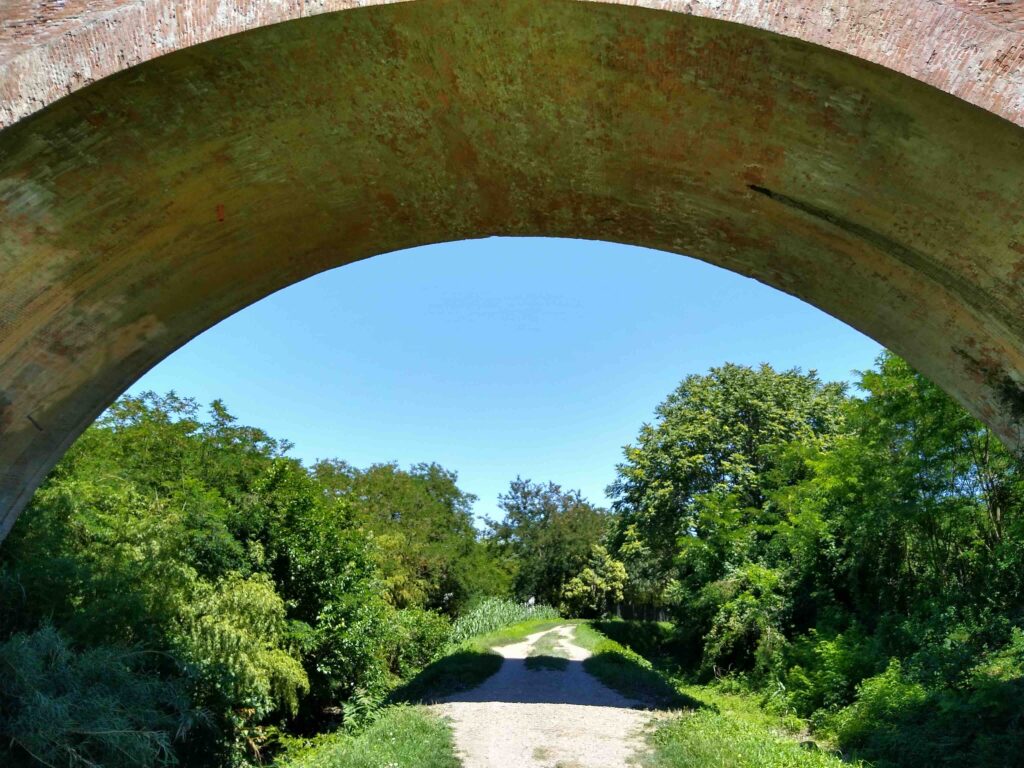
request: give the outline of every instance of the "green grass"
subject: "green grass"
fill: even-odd
[[[575,623],[575,642],[593,654],[583,662],[584,669],[609,687],[627,697],[651,706],[662,708],[698,707],[701,703],[681,693],[654,669],[650,661],[598,631],[588,622]]]
[[[525,666],[532,671],[548,670],[565,670],[568,665],[567,651],[561,647],[560,637],[553,633],[542,636],[535,644],[525,661]]]
[[[773,732],[754,722],[741,719],[735,716],[705,709],[683,715],[659,727],[650,737],[654,752],[643,761],[647,768],[856,768],[863,763],[846,763],[838,756],[817,749],[813,743],[803,744]]]
[[[466,640],[443,657],[428,666],[412,679],[395,690],[388,699],[393,703],[428,703],[439,700],[454,693],[475,688],[499,670],[503,662],[502,657],[494,651],[493,647],[522,641],[526,636],[558,626],[562,622],[543,619],[532,619]]]
[[[340,732],[305,741],[294,740],[284,756],[274,764],[279,768],[458,768],[462,765],[456,756],[450,728],[445,721],[418,708],[399,706],[386,708],[375,722],[356,736]]]
[[[806,733],[806,724],[798,718],[774,713],[763,708],[763,696],[746,690],[737,683],[726,680],[705,685],[693,684],[673,662],[671,626],[663,623],[614,621],[577,623],[576,642],[595,654],[584,666],[607,685],[626,695],[643,700],[653,695],[671,706],[691,710],[659,726],[651,737],[653,752],[644,762],[645,768],[834,768],[864,765],[858,762],[844,762],[833,753],[808,740],[800,742],[793,736]],[[647,659],[634,651],[641,647],[650,655]],[[675,698],[670,702],[665,689],[672,690]],[[610,639],[607,634],[621,639],[629,645]]]

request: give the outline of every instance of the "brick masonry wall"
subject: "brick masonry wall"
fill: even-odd
[[[819,44],[879,64],[934,86],[1016,123],[1024,126],[1024,3],[1017,0],[578,0],[626,5],[691,14],[744,24]],[[0,127],[7,126],[71,92],[105,76],[172,51],[245,30],[315,14],[409,0],[0,0]]]

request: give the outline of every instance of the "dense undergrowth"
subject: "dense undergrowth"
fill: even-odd
[[[123,398],[76,442],[38,492],[0,551],[0,763],[6,765],[239,767],[269,762],[289,738],[349,726],[471,631],[521,619],[532,610],[507,598],[510,572],[474,528],[470,497],[457,487],[455,475],[435,465],[418,465],[405,472],[390,464],[359,470],[333,460],[307,468],[286,456],[287,445],[254,428],[241,426],[216,402],[204,419],[195,403],[175,396]]]

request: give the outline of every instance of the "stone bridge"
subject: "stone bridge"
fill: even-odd
[[[6,534],[38,483],[81,430],[142,373],[202,330],[272,292],[331,267],[412,245],[496,235],[545,235],[631,243],[695,257],[760,280],[820,307],[903,355],[1018,449],[1024,433],[1024,3],[1008,0],[500,0],[0,0],[0,539]]]

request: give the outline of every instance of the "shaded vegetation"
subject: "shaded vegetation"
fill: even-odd
[[[698,707],[700,702],[682,694],[664,679],[654,668],[651,662],[630,648],[623,645],[597,631],[588,623],[576,624],[575,637],[577,644],[591,652],[591,656],[584,660],[583,669],[598,678],[601,682],[626,697],[647,705],[662,708]]]
[[[411,680],[397,688],[389,698],[395,702],[432,703],[457,692],[474,688],[501,669],[503,661],[500,655],[491,651],[456,650],[429,665]]]

